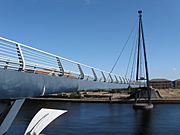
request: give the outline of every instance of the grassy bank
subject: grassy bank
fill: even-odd
[[[158,90],[160,94],[163,98],[180,98],[180,89],[160,89]]]

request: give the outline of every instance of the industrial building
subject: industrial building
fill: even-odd
[[[176,89],[180,89],[180,79],[176,79],[178,80],[174,80],[173,83],[173,87]]]
[[[173,87],[173,84],[171,80],[163,79],[151,79],[150,82],[150,86],[154,87],[152,88],[161,89],[168,89]]]

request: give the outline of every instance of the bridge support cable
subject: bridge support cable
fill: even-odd
[[[132,34],[134,31],[136,27],[137,23],[137,21],[136,21],[131,30],[128,36],[128,38],[122,48],[115,62],[110,71],[110,73],[112,73],[116,66],[124,51],[127,46],[130,39],[132,35]]]
[[[137,36],[137,32],[135,32],[133,41],[131,50],[128,62],[125,74],[125,78],[127,78],[129,70],[129,68],[131,61],[134,62],[134,58],[135,56],[132,58],[134,52],[136,52],[136,41],[137,37],[135,36]],[[131,77],[131,79],[132,79],[132,78]]]
[[[135,43],[136,48],[135,46],[135,50],[133,56],[134,54],[133,59],[133,61],[131,69],[130,78],[130,83],[134,78],[135,73],[135,69],[136,57],[136,53],[137,45]]]

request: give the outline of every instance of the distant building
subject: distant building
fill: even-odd
[[[150,86],[151,86],[156,89],[167,89],[172,88],[173,84],[172,81],[165,79],[151,79],[150,82]]]
[[[173,87],[176,89],[180,89],[180,79],[176,79],[178,80],[174,80],[173,83]]]

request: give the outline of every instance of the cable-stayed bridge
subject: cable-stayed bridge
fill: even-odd
[[[24,44],[1,37],[0,38],[0,99],[11,99],[10,104],[6,107],[5,111],[0,112],[4,118],[0,118],[0,135],[5,134],[8,130],[26,98],[31,97],[42,96],[56,93],[65,92],[69,92],[85,90],[105,90],[135,88],[135,101],[136,105],[141,94],[147,98],[148,104],[144,107],[153,108],[150,102],[151,96],[151,90],[149,86],[149,81],[147,63],[146,53],[142,21],[142,11],[139,11],[138,49],[137,58],[137,66],[136,79],[133,81],[132,72],[130,78],[123,77],[112,72],[118,61],[120,57],[121,52],[115,64],[110,72],[105,71],[77,62],[40,50]],[[46,109],[42,109],[37,114],[32,121],[28,127],[25,134],[27,133],[28,135],[36,133],[40,133],[47,125],[57,117],[67,111]],[[143,60],[142,56],[144,56],[144,70],[146,73],[142,75],[143,64]],[[135,55],[134,55],[132,67],[133,69],[135,66]],[[129,68],[129,61],[128,66]]]

